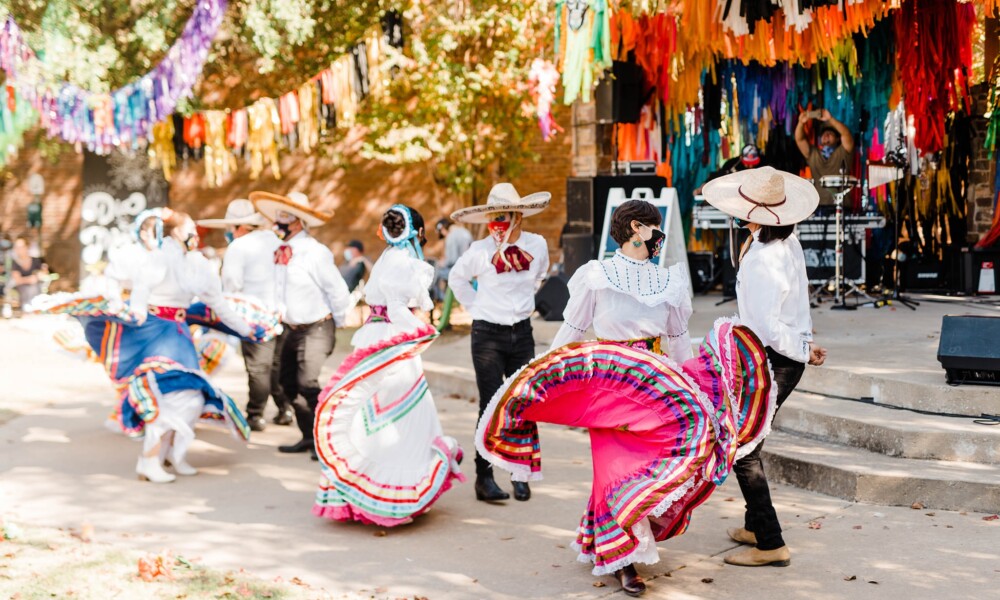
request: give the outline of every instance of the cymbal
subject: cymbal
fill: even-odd
[[[846,189],[858,186],[861,181],[856,177],[845,175],[829,175],[820,178],[820,186],[825,188],[842,189]]]

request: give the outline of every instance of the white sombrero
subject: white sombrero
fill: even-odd
[[[313,209],[307,196],[299,192],[292,192],[285,196],[262,191],[250,192],[249,197],[258,211],[271,221],[276,221],[279,212],[289,213],[310,226],[319,226],[330,220],[333,216],[332,212],[324,212]]]
[[[819,201],[819,194],[812,183],[798,176],[769,167],[742,170],[705,183],[702,191],[705,201],[726,214],[742,220],[768,226],[795,224],[809,217],[817,208]]]
[[[199,226],[212,229],[225,228],[231,226],[249,225],[250,226],[263,226],[267,224],[266,220],[255,208],[252,202],[246,199],[237,199],[232,201],[228,204],[224,218],[220,219],[203,219],[196,222]]]
[[[489,213],[508,212],[520,212],[525,217],[538,214],[548,206],[551,196],[550,192],[538,192],[521,197],[511,183],[501,183],[495,185],[490,192],[486,204],[464,208],[451,213],[451,219],[456,222],[473,223],[489,223]]]

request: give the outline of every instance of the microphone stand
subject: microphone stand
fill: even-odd
[[[900,200],[908,195],[903,191],[897,189],[893,203],[894,225],[894,259],[893,292],[888,295],[883,294],[883,298],[874,302],[873,306],[877,308],[888,305],[892,305],[894,301],[915,311],[920,303],[905,296],[900,293],[900,252],[899,248],[900,226]],[[898,150],[887,155],[888,161],[896,165],[903,173],[901,188],[905,191],[906,171],[908,167],[907,148],[905,138],[901,133],[899,141],[901,145]]]
[[[843,248],[845,235],[843,221],[843,199],[853,186],[848,186],[845,178],[846,168],[846,158],[842,163],[840,171],[842,186],[834,196],[835,200],[835,273],[834,281],[835,291],[834,304],[830,310],[856,310],[858,305],[847,305],[844,290]]]

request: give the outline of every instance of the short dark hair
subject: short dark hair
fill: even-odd
[[[661,214],[657,208],[648,202],[641,200],[629,200],[619,206],[613,213],[610,228],[611,237],[622,247],[632,236],[634,232],[631,227],[631,222],[635,221],[648,226],[660,226],[662,219]]]
[[[826,125],[820,129],[820,136],[828,131],[832,133],[839,139],[842,137],[840,133],[836,128],[831,125]]]
[[[435,226],[435,230],[442,230],[440,229],[448,230],[453,223],[450,219],[446,218],[441,218],[436,222]]]
[[[770,242],[787,239],[794,232],[795,224],[790,225],[761,226],[758,236],[758,241],[763,244],[766,244]]]
[[[363,254],[364,251],[364,247],[363,243],[359,240],[350,240],[346,245],[346,247],[351,247],[356,249]]]

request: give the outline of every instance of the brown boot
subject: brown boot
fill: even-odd
[[[628,595],[634,597],[638,597],[644,594],[646,590],[645,584],[633,565],[628,565],[615,572],[614,576],[618,579],[623,591]]]
[[[756,567],[759,566],[769,566],[784,567],[790,565],[790,553],[786,545],[773,550],[761,550],[755,547],[746,549],[742,551],[729,555],[724,558],[724,562],[731,565]]]
[[[727,529],[727,534],[732,540],[742,544],[751,545],[756,545],[757,541],[754,533],[742,527],[738,528],[733,528]]]

